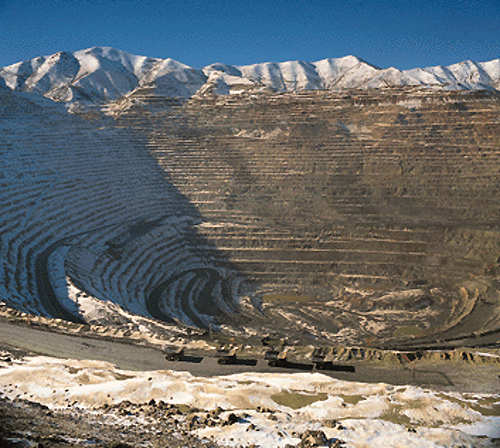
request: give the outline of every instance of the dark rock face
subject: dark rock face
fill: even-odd
[[[302,434],[300,442],[298,446],[300,448],[310,448],[324,446],[335,448],[343,446],[344,442],[338,439],[328,439],[323,431],[308,430]]]
[[[324,446],[328,444],[328,440],[326,436],[323,431],[319,431],[307,430],[301,437],[301,441],[299,445],[300,448],[307,448],[320,446]]]

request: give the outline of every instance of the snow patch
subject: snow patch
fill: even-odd
[[[316,373],[283,374],[279,373],[245,373],[215,377],[196,377],[187,372],[166,370],[145,372],[119,370],[109,363],[101,361],[59,359],[47,357],[30,357],[13,363],[0,361],[0,390],[9,397],[27,397],[53,408],[66,407],[68,402],[84,408],[100,407],[105,404],[111,405],[126,400],[136,403],[146,403],[153,399],[173,404],[186,404],[200,409],[211,410],[220,407],[239,416],[239,422],[227,426],[202,428],[195,431],[198,436],[212,438],[227,446],[238,446],[242,443],[278,447],[299,443],[298,435],[308,429],[321,430],[330,438],[344,439],[350,447],[417,447],[490,446],[488,439],[479,439],[475,436],[499,437],[500,418],[483,415],[470,407],[468,397],[457,392],[449,397],[430,390],[414,386],[391,386],[383,383],[371,384],[338,380]],[[322,394],[328,398],[293,409],[275,401],[277,394],[293,395]],[[485,394],[480,397],[498,399],[499,395]],[[412,424],[409,432],[408,419]]]

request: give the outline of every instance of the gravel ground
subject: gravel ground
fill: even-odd
[[[62,410],[51,410],[43,405],[19,399],[11,400],[0,396],[0,447],[33,447],[42,448],[84,447],[123,448],[141,446],[145,447],[194,448],[215,448],[219,446],[210,441],[202,441],[189,434],[193,418],[191,409],[154,403],[142,405],[122,404],[112,408],[104,408],[88,411],[72,407]]]

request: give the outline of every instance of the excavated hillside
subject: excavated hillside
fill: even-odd
[[[400,87],[396,88],[288,93],[244,91],[232,96],[201,94],[184,101],[156,96],[154,89],[141,88],[107,105],[71,115],[63,109],[2,88],[0,108],[3,148],[0,152],[1,180],[0,298],[9,306],[31,313],[81,322],[143,330],[154,321],[170,326],[195,327],[256,341],[267,335],[301,343],[334,343],[403,348],[454,346],[499,346],[500,322],[500,94],[488,91],[450,91]]]
[[[336,92],[322,91],[276,94],[243,94],[235,96],[202,96],[181,104],[161,99],[144,89],[108,107],[118,126],[130,127],[148,138],[148,149],[174,185],[198,210],[204,221],[196,229],[206,240],[205,250],[214,266],[230,268],[236,275],[252,282],[248,291],[254,308],[243,307],[242,314],[250,318],[245,324],[254,328],[257,323],[282,334],[389,345],[414,344],[421,345],[473,335],[473,343],[499,342],[500,311],[500,95],[488,92],[441,91],[413,88],[389,88]]]

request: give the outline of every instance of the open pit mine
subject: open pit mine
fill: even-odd
[[[108,47],[95,47],[71,53],[61,52],[0,68],[0,446],[43,447],[260,447],[494,447],[500,442],[500,59],[408,70],[380,69],[353,56],[310,62],[295,61],[238,66],[216,63],[199,70],[170,59],[136,56]]]
[[[307,347],[352,357],[394,349],[422,353],[429,349],[453,349],[457,347],[498,347],[500,337],[500,77],[500,60],[405,71],[378,69],[353,56],[308,63],[297,61],[236,67],[215,63],[199,71],[174,61],[134,56],[111,48],[97,47],[73,53],[60,53],[0,68],[0,296],[2,314],[72,331],[168,343],[197,339],[209,346],[228,343],[256,346]],[[344,347],[364,347],[355,352]]]

